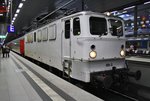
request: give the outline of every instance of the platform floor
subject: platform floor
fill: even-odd
[[[130,61],[134,61],[141,62],[150,63],[150,56],[149,58],[147,57],[134,56],[130,56],[132,57],[127,57],[126,60]]]
[[[101,99],[67,82],[59,78],[45,70],[19,56],[18,57],[15,53],[11,52],[9,58],[2,58],[2,54],[0,58],[0,101],[102,101]]]

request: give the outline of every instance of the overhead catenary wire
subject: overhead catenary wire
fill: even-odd
[[[66,3],[60,7],[50,13],[44,17],[39,20],[39,22],[45,19],[56,12],[62,8],[66,6],[76,0],[70,0],[70,1]]]
[[[76,0],[70,0],[70,1],[66,3],[60,7],[50,13],[39,20],[37,21],[39,22],[45,19],[59,10],[64,7],[68,5],[74,1]],[[32,26],[33,25],[29,26],[26,30],[31,28]]]

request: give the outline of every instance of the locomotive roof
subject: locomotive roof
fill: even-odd
[[[82,12],[78,12],[67,16],[59,17],[55,19],[51,20],[48,22],[44,24],[43,25],[31,30],[28,32],[26,33],[29,33],[35,30],[44,26],[57,20],[64,20],[70,18],[79,16],[84,15],[99,15],[106,18],[116,18],[122,20],[121,18],[117,17],[111,17],[106,15],[102,13],[95,12],[89,11],[80,11]]]
[[[109,16],[108,16],[102,13],[89,11],[83,11],[81,12],[77,12],[79,13],[72,14],[68,16],[66,16],[60,19],[62,19],[62,20],[72,17],[74,17],[82,15],[99,15],[103,17],[110,18],[116,18],[122,20],[124,20],[119,17]]]
[[[62,20],[72,17],[74,17],[82,15],[100,15],[104,17],[109,17],[101,13],[89,11],[83,11],[81,12],[77,12],[79,13],[72,14],[68,16],[66,16],[60,19],[62,19]]]
[[[80,11],[82,12],[78,12],[68,16],[67,16],[63,18],[69,17],[82,15],[93,15],[91,14],[101,15],[106,17],[107,16],[101,13],[89,11]]]

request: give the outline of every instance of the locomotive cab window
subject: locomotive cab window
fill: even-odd
[[[76,37],[76,35],[80,35],[81,31],[80,33],[80,19],[78,18],[74,18],[73,23],[73,33]]]
[[[70,20],[66,20],[68,21],[65,21],[65,38],[68,39],[70,38]]]
[[[93,35],[99,35],[100,36],[107,35],[107,26],[106,19],[105,18],[95,17],[90,17],[89,21],[90,25],[90,33]]]
[[[111,25],[109,29],[110,29],[110,34],[111,32],[112,36],[123,36],[123,26],[121,21],[112,19],[109,19],[109,21],[110,25]]]

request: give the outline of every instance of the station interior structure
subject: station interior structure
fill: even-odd
[[[102,87],[102,88],[90,86],[86,84],[83,84],[83,82],[77,83],[77,81],[73,79],[73,83],[68,80],[55,75],[56,73],[51,73],[51,69],[47,69],[45,64],[41,63],[40,64],[36,61],[30,58],[26,58],[13,50],[13,48],[11,49],[9,58],[3,58],[2,50],[1,48],[0,55],[0,101],[106,101],[150,101],[150,36],[150,0],[0,0],[0,46],[2,47],[11,43],[15,40],[23,37],[28,33],[33,31],[41,26],[50,22],[56,19],[63,18],[63,16],[70,15],[80,12],[89,11],[100,13],[108,17],[115,17],[121,19],[124,23],[123,27],[124,27],[123,35],[125,36],[125,46],[121,46],[125,51],[125,64],[131,72],[129,73],[125,73],[133,77],[127,77],[128,82],[120,81],[124,84],[117,87],[118,83],[114,86],[117,88],[110,87],[112,88]],[[13,27],[14,32],[9,32],[9,26]],[[108,57],[113,56],[113,50],[108,52],[110,52]],[[110,66],[115,64],[106,64],[106,68]],[[91,50],[95,50],[95,46],[91,46]],[[99,75],[99,78],[107,81],[107,77],[102,79]],[[110,49],[105,47],[107,46],[103,45],[103,49]],[[84,58],[80,60],[83,62]],[[133,73],[136,71],[141,71],[139,72]],[[19,44],[14,42],[15,45]],[[120,36],[116,37],[120,39]],[[102,85],[108,85],[107,83]],[[96,46],[97,50],[99,48]],[[53,59],[49,61],[52,62]],[[99,37],[103,37],[99,35]],[[81,40],[80,38],[77,40]],[[73,52],[76,53],[76,51]]]

